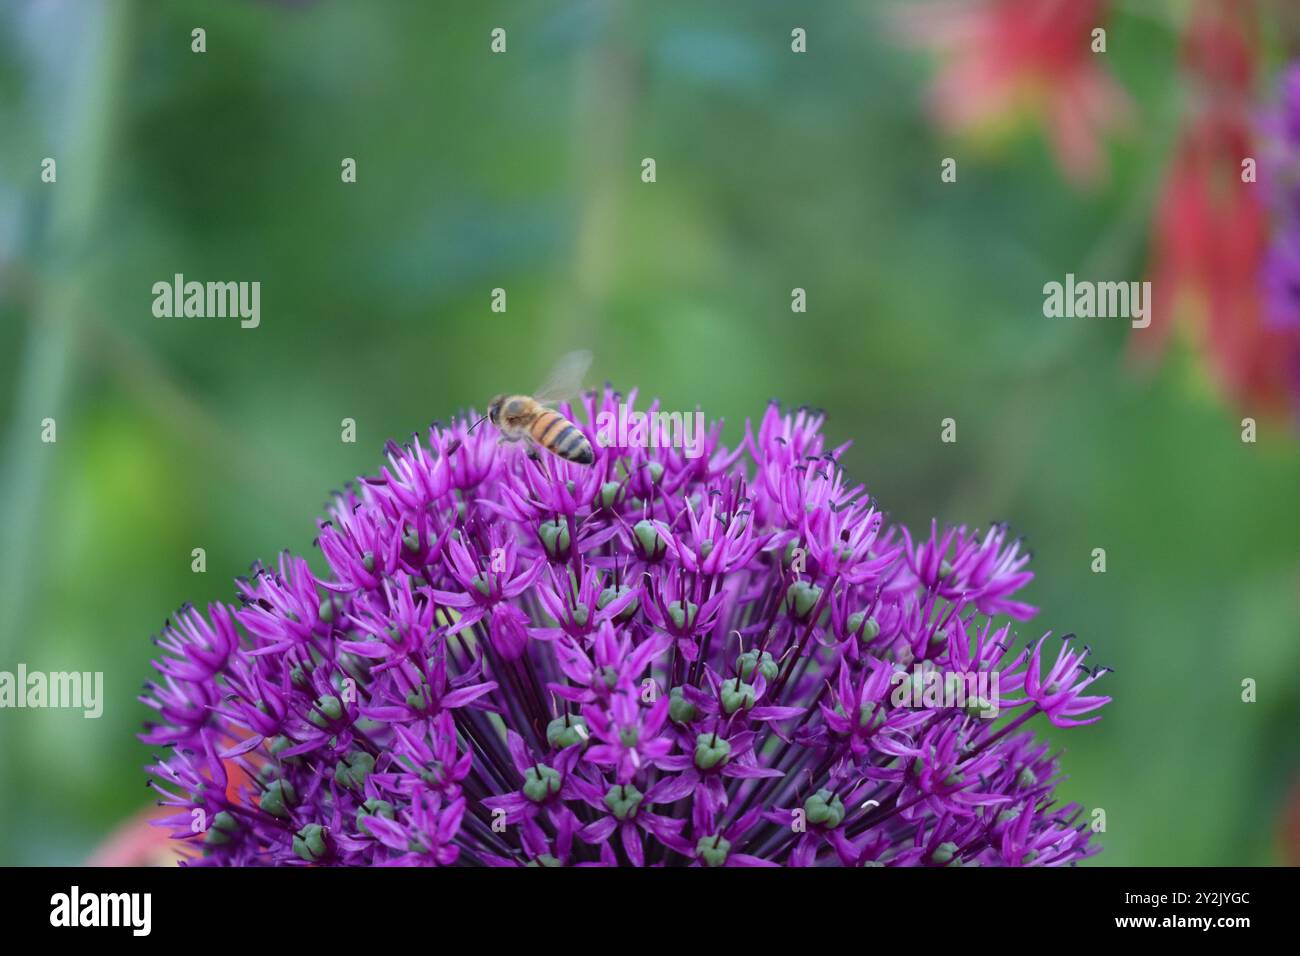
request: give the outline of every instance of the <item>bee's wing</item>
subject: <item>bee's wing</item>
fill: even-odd
[[[580,392],[583,378],[592,363],[592,353],[586,349],[568,353],[559,359],[547,380],[533,395],[536,401],[546,404],[552,404],[568,400]]]

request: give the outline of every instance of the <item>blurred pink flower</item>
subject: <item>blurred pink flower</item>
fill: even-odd
[[[88,859],[85,865],[92,867],[122,867],[175,866],[183,859],[182,844],[171,839],[168,831],[153,822],[171,815],[171,808],[160,807],[141,811],[116,828]]]
[[[1102,55],[1092,51],[1092,31],[1104,23],[1108,0],[978,0],[974,2],[939,2],[910,6],[898,16],[904,40],[940,54],[944,64],[929,93],[931,111],[940,128],[953,134],[983,131],[1026,117],[1045,126],[1063,173],[1075,183],[1094,183],[1105,175],[1107,165],[1102,143],[1105,134],[1127,122],[1132,115],[1131,100],[1102,67]]]

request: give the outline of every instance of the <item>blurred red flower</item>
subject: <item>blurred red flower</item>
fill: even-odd
[[[1269,246],[1269,214],[1258,184],[1244,179],[1243,161],[1256,157],[1252,99],[1257,48],[1254,0],[1202,0],[1190,16],[1184,46],[1183,61],[1191,105],[1180,134],[1155,215],[1151,277],[1154,302],[1151,327],[1135,337],[1139,354],[1160,354],[1176,328],[1188,336],[1222,390],[1237,403],[1259,412],[1279,412],[1286,406],[1288,365],[1295,348],[1294,336],[1265,322],[1261,279]]]
[[[1092,51],[1092,31],[1103,25],[1108,0],[981,0],[975,3],[939,2],[910,7],[898,17],[902,35],[909,43],[938,52],[945,63],[930,92],[930,108],[939,126],[949,133],[985,132],[1027,118],[1046,126],[1057,160],[1067,177],[1079,183],[1095,182],[1107,171],[1102,139],[1106,133],[1126,123],[1132,112],[1129,98],[1102,67],[1102,55]]]

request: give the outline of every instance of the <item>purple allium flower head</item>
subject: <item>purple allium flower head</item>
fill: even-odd
[[[317,539],[325,573],[289,554],[238,583],[238,607],[183,608],[159,637],[158,676],[141,699],[157,713],[142,739],[169,752],[149,767],[175,837],[191,844],[194,863],[328,865],[1061,865],[1097,852],[1079,806],[1056,804],[1057,762],[1023,725],[1039,713],[1059,728],[1092,722],[1108,698],[1086,693],[1101,674],[1067,638],[1054,658],[1044,636],[1016,648],[1011,624],[1036,612],[1015,596],[1031,578],[1027,556],[1001,526],[983,532],[933,525],[924,537],[893,526],[824,444],[821,415],[769,408],[738,449],[724,449],[715,424],[697,457],[670,447],[602,447],[591,423],[627,399],[607,389],[566,410],[593,442],[595,463],[579,466],[544,453],[535,459],[462,422],[387,448],[387,464],[338,495]]]

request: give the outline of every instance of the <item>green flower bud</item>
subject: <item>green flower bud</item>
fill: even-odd
[[[373,574],[376,564],[374,552],[367,551],[363,553],[362,559],[363,565],[366,571]]]
[[[728,856],[731,848],[731,843],[719,834],[703,837],[697,842],[696,853],[697,857],[705,862],[706,866],[713,867],[723,866]]]
[[[212,819],[210,826],[205,835],[204,840],[205,844],[212,846],[224,845],[230,843],[233,835],[239,831],[239,824],[235,817],[226,811],[220,811]]]
[[[632,589],[626,585],[621,585],[616,588],[610,586],[603,589],[597,601],[597,608],[601,610],[614,601],[626,595]],[[639,599],[635,598],[616,616],[615,621],[623,622],[629,620],[637,611],[639,607]]]
[[[611,786],[604,798],[604,803],[619,821],[625,821],[634,818],[640,805],[644,798],[642,793],[633,784]]]
[[[300,829],[294,837],[292,843],[293,852],[308,863],[319,861],[327,852],[324,828],[319,824],[314,824],[307,825]]]
[[[778,664],[769,652],[765,651],[760,652],[756,650],[749,650],[738,656],[736,660],[736,668],[741,678],[747,681],[751,678],[756,668],[769,683],[777,677],[779,670]]]
[[[668,608],[669,615],[678,631],[684,631],[693,626],[699,609],[696,604],[687,601],[684,609],[681,601],[672,601]]]
[[[822,594],[822,589],[803,581],[796,581],[788,587],[786,597],[786,605],[796,618],[803,619],[807,617],[818,603]]]
[[[563,863],[556,857],[550,854],[542,854],[525,864],[528,867],[543,867],[547,868],[562,867]]]
[[[585,627],[589,621],[590,615],[589,607],[582,603],[578,603],[573,609],[573,618],[575,623],[581,627]]]
[[[664,468],[662,464],[656,461],[650,461],[645,469],[650,477],[651,482],[656,485],[661,481],[664,472]]]
[[[823,788],[806,800],[803,807],[807,821],[828,828],[838,827],[842,822],[845,816],[845,809],[841,798],[831,790]]]
[[[790,541],[786,546],[781,559],[782,565],[784,569],[789,570],[793,564],[795,551],[801,547],[801,542],[797,541]]]
[[[371,798],[366,800],[362,806],[357,809],[355,817],[358,830],[372,836],[373,835],[366,825],[366,818],[373,815],[390,820],[395,819],[395,807],[390,802],[376,798]]]
[[[359,789],[364,783],[367,776],[373,771],[375,763],[374,757],[363,751],[356,751],[347,755],[335,767],[335,780],[342,786]]]
[[[740,709],[748,710],[753,707],[756,699],[754,686],[734,678],[722,682],[720,697],[723,710],[727,714],[731,714]]]
[[[612,508],[616,501],[622,485],[617,482],[607,482],[602,484],[599,493],[599,498],[600,506],[606,508]]]
[[[1018,786],[1022,788],[1029,788],[1034,786],[1038,783],[1038,779],[1030,767],[1024,767],[1019,773],[1017,779]]]
[[[850,615],[847,624],[849,634],[857,634],[863,643],[867,643],[875,639],[878,635],[880,630],[879,625],[875,618],[867,615],[865,611],[860,611]]]
[[[335,607],[332,598],[327,598],[320,602],[318,610],[318,617],[320,621],[327,624],[333,621],[335,614]]]
[[[524,775],[525,781],[522,788],[522,792],[526,798],[535,803],[541,803],[560,791],[562,780],[561,774],[556,770],[546,765],[539,764],[528,768]]]
[[[696,706],[684,696],[684,690],[680,685],[671,689],[670,693],[669,716],[674,723],[681,724],[687,724],[695,719],[698,712]]]
[[[319,728],[325,729],[330,722],[339,720],[343,716],[344,708],[339,698],[333,695],[325,695],[317,699],[314,709],[309,713],[308,718],[310,722]]]
[[[485,597],[491,596],[491,587],[490,580],[487,574],[483,572],[478,572],[471,580],[472,585]]]
[[[932,853],[931,858],[931,862],[940,865],[949,865],[955,860],[958,850],[956,843],[950,842],[943,842]]]
[[[427,710],[431,702],[429,689],[423,685],[408,693],[405,698],[406,705],[413,710],[420,711]]]
[[[586,738],[577,729],[587,730],[584,718],[580,716],[568,715],[558,717],[549,722],[546,733],[546,738],[549,745],[554,748],[561,749],[584,742]]]
[[[694,754],[694,762],[696,767],[701,770],[708,770],[725,765],[729,760],[731,746],[729,742],[713,733],[706,732],[698,734]]]
[[[648,559],[657,559],[665,553],[667,545],[651,521],[643,519],[633,527],[633,531],[642,552]]]
[[[539,537],[549,557],[553,560],[563,560],[567,558],[571,542],[567,520],[545,521],[539,525],[538,531]]]
[[[264,812],[281,819],[287,819],[289,815],[287,808],[295,803],[297,799],[296,791],[292,783],[283,779],[272,782],[263,793],[260,802],[260,807]]]

